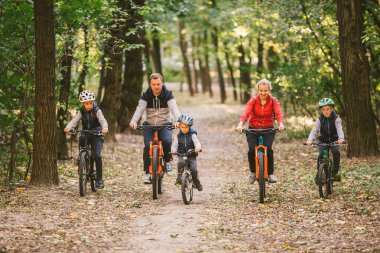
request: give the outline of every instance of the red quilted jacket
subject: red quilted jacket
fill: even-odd
[[[284,116],[279,102],[276,98],[272,96],[268,96],[266,103],[262,106],[259,96],[255,96],[250,99],[247,104],[243,114],[240,119],[240,121],[245,122],[248,120],[250,121],[248,123],[250,127],[260,129],[273,127],[274,123],[274,117],[273,112],[276,118],[279,123],[284,122]]]

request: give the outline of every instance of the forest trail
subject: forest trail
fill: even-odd
[[[142,157],[143,139],[141,135],[125,134],[119,135],[117,144],[105,144],[103,153],[105,168],[105,188],[96,193],[90,193],[84,197],[79,197],[76,169],[71,160],[60,164],[60,186],[53,188],[17,187],[11,191],[1,187],[0,198],[0,252],[235,252],[275,251],[348,252],[380,250],[379,173],[379,159],[348,160],[342,154],[343,182],[336,185],[335,193],[331,199],[324,201],[319,199],[314,181],[316,151],[305,147],[298,141],[289,142],[286,133],[277,134],[274,146],[276,174],[279,179],[278,183],[269,185],[266,203],[258,204],[258,185],[247,185],[248,164],[246,157],[247,147],[245,137],[233,131],[243,109],[243,105],[226,105],[214,104],[201,95],[193,100],[179,93],[176,97],[182,113],[191,113],[195,119],[195,125],[203,150],[198,159],[200,179],[204,187],[202,192],[195,191],[192,205],[183,204],[179,186],[174,186],[175,174],[164,177],[164,192],[157,201],[152,199],[151,185],[142,184]],[[361,167],[366,174],[361,179],[355,169]]]

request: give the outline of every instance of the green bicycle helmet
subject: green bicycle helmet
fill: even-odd
[[[325,98],[321,99],[318,103],[319,107],[320,108],[324,106],[329,105],[334,107],[334,101],[330,98]]]

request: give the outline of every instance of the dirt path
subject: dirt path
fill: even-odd
[[[275,142],[275,166],[279,182],[270,186],[265,204],[258,204],[257,185],[247,185],[246,180],[248,165],[246,159],[247,146],[244,136],[236,134],[233,129],[243,108],[239,105],[212,105],[211,101],[204,98],[189,102],[187,97],[177,94],[182,112],[191,113],[195,118],[195,125],[204,150],[197,160],[204,192],[194,191],[194,202],[190,205],[183,204],[179,187],[174,185],[175,175],[164,178],[164,193],[158,200],[152,201],[151,186],[142,184],[142,136],[128,134],[120,135],[117,145],[105,145],[104,156],[106,188],[96,193],[91,193],[79,198],[76,169],[72,162],[60,163],[59,168],[61,184],[56,188],[19,187],[14,189],[0,188],[0,252],[255,252],[259,250],[265,252],[281,252],[289,250],[300,252],[380,252],[380,207],[380,160],[375,158],[350,160],[342,158],[343,183],[336,184],[335,193],[327,202],[319,199],[313,180],[316,151],[304,148],[299,142],[290,141],[286,134],[277,134]]]

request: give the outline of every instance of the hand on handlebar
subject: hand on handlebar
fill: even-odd
[[[137,123],[133,122],[130,122],[129,126],[133,129],[136,130],[137,126]]]
[[[278,130],[281,131],[285,130],[284,122],[283,124],[282,122],[280,123],[279,124]]]
[[[64,132],[67,134],[69,134],[71,130],[71,128],[64,128]]]

